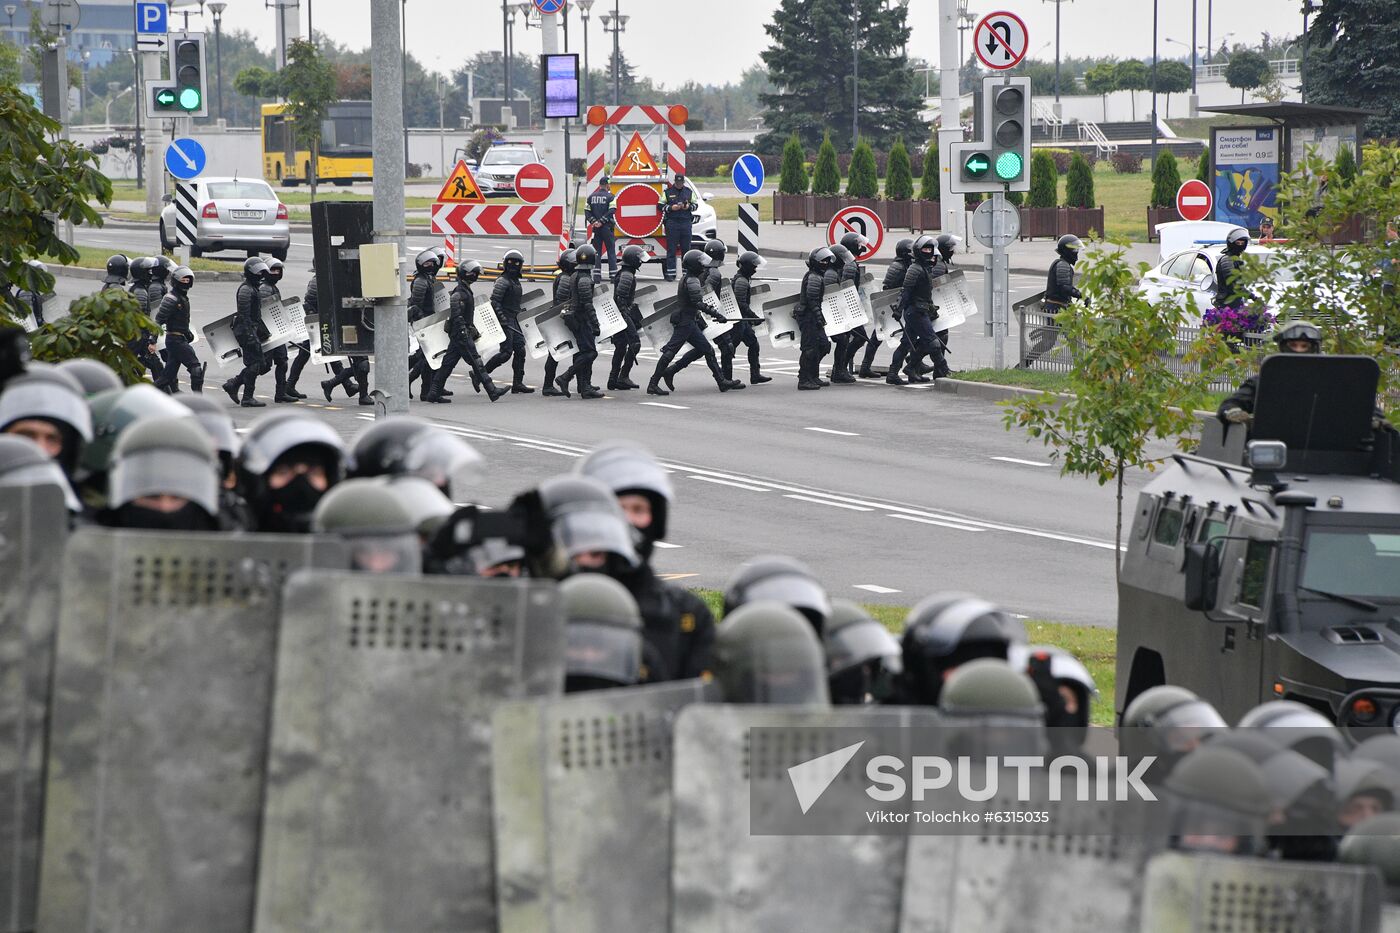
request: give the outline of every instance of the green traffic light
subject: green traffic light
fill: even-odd
[[[175,105],[176,101],[176,96],[173,90],[167,88],[157,90],[155,97],[156,104],[161,107],[171,107]]]
[[[966,158],[964,164],[964,171],[967,176],[973,178],[979,178],[985,175],[992,166],[988,157],[985,153],[974,153]]]
[[[199,89],[194,87],[187,87],[180,90],[179,97],[179,104],[181,108],[187,111],[194,111],[200,109],[202,98]]]
[[[1018,179],[1023,172],[1024,164],[1022,157],[1019,152],[1007,151],[999,155],[996,162],[996,176],[1003,181],[1010,181]]]

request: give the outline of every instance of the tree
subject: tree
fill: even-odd
[[[1198,160],[1196,178],[1209,186],[1213,187],[1212,183],[1210,167],[1210,154],[1208,149],[1203,148]]]
[[[1066,206],[1090,208],[1095,207],[1094,181],[1092,168],[1082,154],[1076,152],[1071,162],[1066,183]]]
[[[1348,186],[1354,182],[1357,174],[1357,166],[1352,145],[1344,144],[1339,147],[1333,174],[1339,185]]]
[[[1058,175],[1054,160],[1050,153],[1043,150],[1034,150],[1032,155],[1030,185],[1028,206],[1034,208],[1054,208],[1058,201]]]
[[[17,85],[21,83],[23,71],[23,57],[18,48],[7,39],[0,39],[0,84]]]
[[[1366,120],[1366,134],[1371,137],[1400,138],[1400,94],[1395,93],[1400,84],[1400,20],[1392,0],[1327,0],[1312,21],[1306,39],[1310,50],[1305,74],[1306,98],[1310,103],[1329,104],[1368,109],[1376,113]]]
[[[873,198],[878,196],[879,190],[876,161],[873,152],[864,138],[856,144],[849,171],[846,192],[848,197],[857,198]]]
[[[909,155],[902,137],[899,137],[890,151],[887,164],[886,197],[892,200],[909,200],[913,195],[913,185],[912,170]]]
[[[1130,468],[1154,469],[1158,460],[1147,447],[1154,440],[1170,440],[1185,448],[1184,440],[1197,426],[1195,411],[1207,405],[1210,366],[1195,374],[1176,372],[1177,331],[1188,322],[1182,306],[1170,300],[1154,305],[1135,289],[1140,272],[1129,263],[1120,249],[1109,249],[1088,255],[1079,285],[1086,298],[1067,307],[1055,317],[1066,345],[1073,348],[1066,395],[1047,393],[1011,402],[1003,419],[1008,430],[1019,426],[1051,448],[1050,457],[1061,461],[1061,474],[1087,476],[1103,484],[1116,481],[1116,543],[1121,542],[1125,472]],[[1121,569],[1120,549],[1114,548],[1115,571]]]
[[[1151,207],[1170,207],[1176,203],[1176,194],[1182,184],[1177,157],[1164,148],[1159,154],[1153,165],[1152,174],[1153,183],[1150,203]]]
[[[1029,77],[1031,81],[1031,92],[1035,97],[1053,97],[1055,93],[1055,62],[1027,58],[1008,72],[1012,75]],[[1060,78],[1060,95],[1065,96],[1074,96],[1079,94],[1081,89],[1073,71],[1064,68],[1062,63]]]
[[[1157,93],[1162,93],[1166,95],[1166,117],[1170,119],[1170,94],[1175,93],[1183,93],[1190,89],[1192,76],[1190,68],[1184,63],[1173,60],[1159,62],[1156,71],[1156,78],[1153,85]]]
[[[90,358],[106,363],[128,384],[140,382],[145,378],[145,368],[128,347],[144,331],[156,333],[161,328],[141,312],[137,299],[125,290],[111,289],[88,294],[72,302],[67,316],[45,325],[31,335],[31,350],[35,359],[52,363],[75,358]]]
[[[1114,67],[1114,76],[1116,89],[1129,91],[1132,109],[1132,119],[1136,121],[1136,91],[1149,89],[1150,74],[1147,65],[1141,61],[1131,59],[1119,62]]]
[[[779,193],[793,195],[806,193],[809,181],[805,165],[805,152],[801,142],[796,133],[792,133],[789,137],[783,151],[779,184]]]
[[[984,72],[975,53],[970,53],[967,59],[959,70],[959,80],[960,94],[976,93],[980,89]]]
[[[337,98],[337,69],[324,59],[311,41],[297,38],[288,47],[286,66],[279,74],[282,91],[287,100],[287,113],[294,135],[311,153],[310,169],[307,173],[310,185],[311,200],[315,201],[322,124],[328,115],[330,106]]]
[[[840,177],[835,148],[828,133],[824,136],[818,151],[817,160],[813,171],[812,194],[816,195],[829,196],[838,194],[840,189]]]
[[[930,140],[929,145],[924,157],[923,172],[918,196],[920,200],[937,201],[940,197],[940,162],[937,136],[933,135]]]
[[[1263,86],[1272,76],[1272,69],[1267,59],[1259,53],[1249,50],[1242,50],[1235,53],[1230,59],[1226,69],[1225,77],[1228,85],[1241,90],[1241,103],[1244,103],[1246,91]]]
[[[918,115],[922,103],[912,81],[904,51],[910,36],[904,5],[887,5],[881,0],[782,0],[765,29],[772,43],[761,55],[774,90],[760,94],[767,130],[759,146],[774,152],[791,133],[796,131],[806,146],[815,146],[824,127],[845,151],[854,147],[850,133],[854,91],[858,91],[860,134],[874,146],[887,147],[898,135],[909,135],[921,128]],[[859,88],[851,78],[853,35],[853,2],[856,6],[854,43],[859,49]]]
[[[1111,62],[1104,62],[1087,70],[1084,74],[1085,87],[1088,92],[1101,95],[1103,109],[1103,119],[1107,123],[1107,108],[1106,99],[1107,95],[1119,89],[1116,65]]]

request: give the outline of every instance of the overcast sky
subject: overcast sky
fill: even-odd
[[[776,0],[619,0],[620,12],[630,17],[622,37],[624,52],[642,74],[661,84],[674,85],[688,80],[722,84],[755,63],[768,42],[763,27],[780,5]],[[500,50],[503,30],[499,0],[407,0],[408,49],[432,70],[450,71],[479,50]],[[1063,55],[1151,56],[1153,0],[1067,0],[1061,7]],[[1299,0],[1198,0],[1198,45],[1205,46],[1207,7],[1212,7],[1214,46],[1231,34],[1230,42],[1256,43],[1265,29],[1275,36],[1300,34]],[[316,29],[356,49],[369,44],[369,0],[312,0]],[[970,0],[974,14],[1007,8],[1021,16],[1029,28],[1031,58],[1053,59],[1055,4],[1044,0]],[[938,64],[937,0],[912,0],[910,55]],[[260,44],[272,48],[273,12],[264,8],[264,0],[230,0],[224,15],[224,28],[245,29],[261,37]],[[1160,37],[1180,40],[1184,45],[1161,43],[1163,57],[1185,54],[1191,31],[1190,0],[1161,0]],[[604,64],[612,46],[595,15],[612,0],[599,0],[589,24],[590,62],[596,69]],[[516,50],[522,54],[540,54],[540,31],[524,30],[516,20]],[[570,12],[570,51],[582,52],[583,43],[577,10]],[[677,52],[677,33],[685,34],[686,53]],[[304,30],[307,0],[300,0]]]

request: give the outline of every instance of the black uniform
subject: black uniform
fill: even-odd
[[[833,338],[835,353],[833,364],[833,380],[838,373],[843,377],[841,381],[846,382],[855,381],[852,371],[855,355],[869,341],[864,328],[855,328]],[[862,270],[858,262],[853,258],[843,264],[837,271],[837,289],[849,283],[859,287],[862,275]]]
[[[667,243],[664,274],[667,281],[675,280],[677,276],[677,260],[691,248],[693,220],[693,212],[696,206],[686,185],[673,183],[663,190],[663,228]]]
[[[491,305],[506,337],[497,353],[486,364],[487,372],[493,371],[508,360],[512,360],[513,391],[530,391],[524,382],[526,347],[524,337],[517,316],[521,307],[522,289],[519,273],[507,268],[495,282],[490,299]]]
[[[933,320],[937,317],[937,308],[932,299],[932,284],[939,261],[935,258],[925,264],[917,256],[906,272],[900,304],[906,342],[898,349],[908,351],[907,367],[911,381],[927,381],[918,374],[918,361],[921,356],[928,356],[932,359],[936,375],[946,374],[946,363],[943,358],[942,349],[934,330]],[[905,360],[897,350],[897,360],[892,363],[892,369]]]
[[[155,385],[160,386],[165,382],[164,364],[154,349],[156,334],[143,329],[137,338],[127,344],[128,348],[151,374]],[[153,303],[149,278],[143,278],[132,282],[129,292],[137,301],[142,314],[152,318],[160,300],[158,295]],[[102,291],[113,289],[124,289],[126,284],[124,279],[109,276],[103,279]]]
[[[1214,299],[1216,307],[1242,308],[1248,296],[1242,284],[1239,280],[1242,263],[1241,257],[1233,254],[1227,248],[1218,259],[1216,267]]]
[[[282,344],[267,351],[268,361],[272,364],[275,380],[274,399],[279,402],[294,402],[298,399],[287,392],[289,357],[287,344]],[[260,305],[265,308],[275,302],[281,304],[281,295],[278,286],[264,280],[259,287],[259,295]]]
[[[727,388],[728,383],[721,370],[713,347],[704,335],[703,315],[719,318],[704,302],[704,291],[707,275],[684,274],[678,287],[678,304],[669,319],[674,328],[672,336],[662,349],[661,355],[649,385],[649,391],[658,388],[658,380],[670,370],[671,363],[682,346],[688,344],[703,356],[716,382]]]
[[[672,365],[664,377],[669,386],[676,375],[704,355],[702,350],[692,347]],[[722,293],[724,281],[722,272],[717,265],[712,265],[706,271],[704,277],[704,292],[719,297]],[[731,330],[717,336],[712,345],[717,348],[721,359],[728,357],[731,361],[734,354],[734,348]],[[731,371],[721,364],[721,370],[727,379],[732,379]]]
[[[591,241],[598,254],[598,260],[594,265],[592,277],[594,282],[601,282],[601,265],[605,253],[608,261],[610,279],[615,280],[617,275],[617,255],[615,231],[615,213],[613,205],[613,196],[607,184],[602,182],[587,199],[586,212],[586,221],[591,232]]]
[[[721,348],[721,368],[726,378],[732,378],[733,359],[740,344],[746,345],[750,371],[750,381],[756,383],[769,381],[769,377],[763,377],[760,367],[760,343],[753,329],[754,323],[761,323],[762,319],[751,307],[752,275],[741,267],[730,282],[743,322],[736,324],[726,336],[730,338]]]
[[[703,600],[688,590],[660,580],[648,564],[643,563],[635,570],[620,574],[616,577],[635,598],[644,624],[644,637],[651,650],[646,654],[649,666],[660,664],[663,670],[648,670],[648,682],[697,678],[706,674],[711,668],[716,627],[713,616]]]
[[[23,288],[14,294],[14,301],[19,305],[21,313],[26,309],[34,314],[36,326],[43,326],[46,322],[44,316],[44,296]]]
[[[591,380],[594,362],[597,357],[596,338],[600,331],[593,300],[593,286],[592,269],[583,265],[573,273],[573,283],[569,306],[562,316],[574,337],[577,351],[568,370],[556,380],[566,392],[570,378],[576,379],[576,386],[581,395],[601,395]]]
[[[204,377],[204,369],[191,345],[194,339],[190,321],[191,308],[187,290],[182,288],[177,281],[171,291],[164,296],[155,317],[156,322],[165,328],[167,355],[168,359],[163,382],[159,387],[170,393],[178,391],[179,370],[182,365],[189,375],[190,387],[193,392],[202,392]]]
[[[881,286],[882,290],[889,290],[897,287],[901,289],[910,261],[903,258],[896,258],[887,268]],[[870,378],[873,374],[871,370],[876,355],[882,343],[876,338],[874,325],[872,324],[870,339],[866,345],[859,375]],[[890,371],[897,374],[897,370],[892,364]]]
[[[480,335],[475,325],[475,298],[469,283],[464,281],[458,281],[450,296],[450,312],[448,326],[450,342],[435,376],[430,379],[423,397],[425,401],[435,401],[445,400],[441,392],[450,374],[460,360],[466,360],[470,369],[474,386],[479,391],[484,384],[493,400],[500,394],[490,379],[476,345]]]
[[[328,402],[335,387],[342,387],[348,397],[354,397],[358,392],[361,404],[372,404],[368,392],[369,361],[367,357],[359,356],[351,356],[347,365],[337,360],[329,363],[332,374],[331,379],[321,381],[321,387]],[[303,298],[303,307],[306,315],[319,315],[318,286],[318,279],[313,274]],[[314,335],[312,339],[320,339]],[[356,378],[360,380],[357,385]]]
[[[564,304],[572,305],[572,300],[575,272],[561,272],[555,279],[553,285],[553,306],[557,307]],[[557,370],[558,362],[552,355],[548,355],[545,360],[544,371],[544,386],[542,394],[558,396],[563,394],[558,388],[555,381]]]
[[[819,375],[820,361],[831,351],[831,342],[825,333],[821,306],[825,291],[827,275],[835,282],[835,270],[808,269],[802,280],[799,291],[799,298],[794,314],[800,335],[799,385],[822,386],[828,384]]]
[[[1043,302],[1043,309],[1048,324],[1034,329],[1031,334],[1031,346],[1027,349],[1025,358],[1017,367],[1026,369],[1038,358],[1052,349],[1059,338],[1059,328],[1054,323],[1054,317],[1072,301],[1082,297],[1081,293],[1074,284],[1074,264],[1061,256],[1055,259],[1049,268]]]
[[[639,310],[634,299],[636,288],[636,272],[624,266],[617,276],[613,294],[614,300],[625,322],[624,328],[612,337],[613,350],[608,389],[629,389],[638,388],[637,384],[630,380],[629,375],[641,347],[639,332],[642,323]]]
[[[272,365],[262,350],[261,342],[271,336],[261,317],[261,303],[260,284],[245,276],[236,293],[236,309],[232,324],[233,335],[239,344],[244,365],[243,370],[223,387],[231,396],[235,394],[238,386],[242,386],[244,403],[252,401],[257,377],[270,371]]]
[[[433,315],[437,291],[445,287],[433,277],[420,272],[415,274],[410,293],[407,312],[410,325]],[[423,378],[423,393],[426,394],[431,384],[431,373],[421,349],[416,349],[410,357],[410,398],[412,384],[415,379]]]

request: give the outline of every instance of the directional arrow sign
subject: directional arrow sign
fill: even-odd
[[[990,158],[984,153],[974,153],[967,157],[964,163],[964,174],[970,178],[978,179],[986,175],[991,167]]]
[[[207,162],[206,152],[200,143],[190,137],[173,140],[167,147],[164,160],[167,171],[175,178],[186,181],[198,177],[203,171]]]
[[[742,194],[749,196],[759,193],[763,186],[765,174],[761,159],[756,154],[748,153],[736,160],[732,170],[732,176],[735,187]]]
[[[163,107],[169,107],[174,106],[176,99],[176,94],[173,88],[162,88],[156,92],[155,99],[157,104]]]

